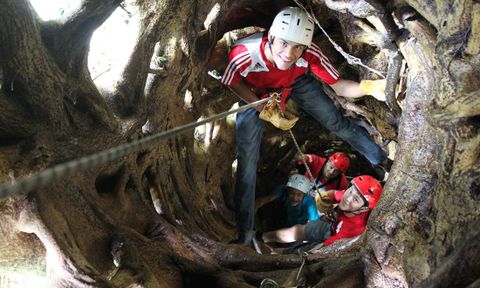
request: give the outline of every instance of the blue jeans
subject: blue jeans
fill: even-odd
[[[300,107],[329,130],[341,138],[362,154],[373,164],[378,164],[387,158],[386,152],[371,140],[366,132],[338,111],[332,101],[324,92],[318,80],[309,75],[305,75],[298,78],[292,87],[290,98],[296,102]],[[235,205],[236,220],[240,233],[253,230],[254,220],[255,194],[257,165],[264,126],[264,121],[258,118],[259,112],[253,107],[237,114],[236,123],[237,158],[237,179],[234,199]]]

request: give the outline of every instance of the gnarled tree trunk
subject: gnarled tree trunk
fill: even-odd
[[[466,287],[479,282],[479,184],[479,96],[480,4],[475,1],[437,1],[433,3],[353,0],[349,1],[298,1],[346,51],[387,76],[387,103],[382,103],[370,97],[354,102],[330,95],[346,114],[356,118],[380,142],[393,140],[396,144],[395,162],[378,206],[371,216],[366,234],[357,241],[344,241],[303,258],[296,255],[258,255],[250,248],[226,244],[234,235],[235,228],[230,204],[234,184],[235,134],[231,121],[218,120],[104,164],[93,166],[50,183],[0,199],[1,230],[0,281],[7,281],[9,271],[45,270],[51,287],[196,287],[204,284],[213,287],[257,287],[264,278],[270,278],[284,286],[337,287]],[[41,21],[27,0],[0,0],[0,178],[5,184],[58,164],[146,137],[229,109],[239,99],[227,93],[206,72],[212,69],[222,71],[226,55],[227,31],[253,26],[266,28],[281,7],[296,3],[285,1],[105,1],[83,0],[79,10],[62,23]],[[93,32],[121,5],[126,9],[137,7],[141,25],[138,42],[116,86],[100,92],[91,77],[87,64],[90,40]],[[294,147],[288,135],[269,127],[265,134],[259,173],[262,193],[284,176]],[[380,77],[363,66],[353,70],[319,31],[315,38],[346,78],[369,79]],[[293,130],[302,145],[339,141],[308,117],[304,117]],[[219,11],[206,28],[203,24],[212,8]],[[161,68],[152,60],[165,59]],[[362,159],[358,159],[357,172],[361,172]]]

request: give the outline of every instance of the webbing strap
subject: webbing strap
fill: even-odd
[[[69,161],[16,180],[9,184],[2,184],[0,187],[0,200],[18,193],[25,193],[44,186],[58,179],[71,175],[76,172],[92,168],[104,164],[133,152],[143,150],[171,137],[201,125],[221,119],[227,116],[259,105],[270,100],[273,97],[269,97],[248,104],[232,110],[224,112],[208,117],[203,120],[197,122],[193,122],[137,140],[101,151],[87,156]]]

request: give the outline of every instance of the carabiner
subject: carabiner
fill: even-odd
[[[276,102],[280,103],[281,101],[281,93],[276,92],[272,92],[271,94],[270,92],[270,96],[274,98]]]

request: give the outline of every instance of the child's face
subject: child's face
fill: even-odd
[[[324,172],[324,177],[327,179],[331,179],[337,176],[341,173],[341,171],[337,169],[335,165],[334,165],[329,159],[325,165]]]
[[[286,70],[290,68],[302,55],[305,50],[306,50],[306,46],[297,43],[292,41],[288,41],[277,37],[275,37],[271,46],[271,51],[273,59],[278,69],[282,70]]]
[[[362,207],[367,209],[362,209],[364,210],[368,210],[368,204],[364,198],[354,185],[352,185],[345,191],[343,196],[338,206],[340,210],[347,212],[355,212],[359,211]]]
[[[304,193],[301,191],[294,188],[288,187],[287,190],[288,195],[290,202],[292,206],[296,206],[302,202],[304,197],[305,197],[305,193]]]

